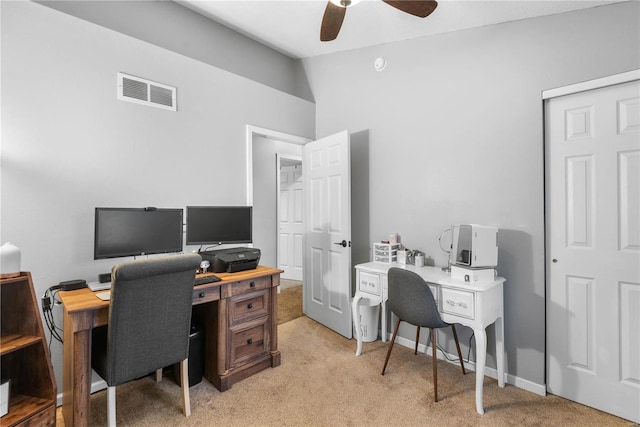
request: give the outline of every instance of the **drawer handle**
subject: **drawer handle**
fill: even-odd
[[[460,302],[456,303],[455,301],[449,299],[445,302],[450,305],[453,306],[458,306],[465,309],[468,307],[466,303]]]
[[[200,292],[198,296],[200,297],[198,298],[204,298],[205,296],[205,292]]]
[[[252,338],[248,338],[250,339],[247,339],[247,345],[251,345],[253,343],[253,339]]]
[[[251,287],[249,288],[253,288],[257,285],[254,284],[256,283],[252,281],[253,282],[250,282],[249,286]]]
[[[247,308],[250,309],[254,308],[253,307],[253,305],[254,304],[251,303],[247,304]]]

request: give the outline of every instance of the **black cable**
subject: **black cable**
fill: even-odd
[[[468,349],[467,362],[470,362],[470,355],[472,347],[471,346],[471,342],[474,337],[474,333],[473,332],[469,339]]]
[[[211,245],[205,248],[204,251],[206,251],[210,249],[211,248],[218,247],[216,246],[221,246],[222,244],[223,243],[218,243],[214,245]],[[202,245],[198,251],[198,253],[202,252]]]
[[[458,362],[460,358],[451,358],[448,352],[447,352],[438,344],[436,344],[436,348],[439,349],[445,358],[446,359],[451,362]],[[469,348],[467,358],[468,359],[464,360],[467,363],[471,363],[470,357],[471,349],[471,342],[474,337],[474,336],[473,332],[469,339]],[[436,335],[438,331],[436,329]]]
[[[63,338],[61,334],[63,329],[56,325],[53,313],[53,306],[61,304],[61,302],[58,298],[58,293],[62,286],[59,284],[49,287],[42,296],[42,308],[44,321],[50,333],[50,337],[48,345],[50,351],[53,338],[63,344]]]

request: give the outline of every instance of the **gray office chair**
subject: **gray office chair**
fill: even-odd
[[[179,362],[180,366],[184,414],[188,417],[190,413],[188,370],[188,351],[195,273],[201,261],[201,257],[196,254],[155,257],[113,266],[108,326],[93,329],[92,346],[92,367],[108,384],[108,424],[115,427],[115,386],[122,384]]]
[[[384,375],[399,327],[401,321],[416,325],[417,329],[414,354],[417,354],[418,343],[421,327],[431,328],[432,361],[434,388],[434,401],[438,402],[437,385],[436,331],[436,329],[451,326],[463,375],[465,374],[465,370],[457,335],[454,325],[446,323],[441,319],[432,293],[427,283],[415,272],[399,268],[393,267],[388,270],[388,302],[390,309],[398,318],[389,346],[381,375]]]

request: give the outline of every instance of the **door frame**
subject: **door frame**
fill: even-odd
[[[279,232],[279,228],[281,213],[280,205],[281,187],[281,183],[279,178],[279,174],[281,166],[281,160],[283,159],[297,161],[303,166],[303,161],[302,156],[289,155],[285,154],[277,153],[276,156],[276,204],[277,208],[276,217],[276,228]],[[280,264],[280,240],[277,236],[276,241],[276,268],[279,268]],[[304,264],[303,269],[304,271]]]
[[[545,121],[545,110],[547,101],[554,98],[586,91],[603,88],[610,86],[629,82],[640,79],[640,69],[636,69],[627,72],[616,74],[542,91],[543,142],[543,164],[545,172],[543,175],[543,185],[545,198],[544,219],[544,238],[545,246],[544,251],[545,273],[545,377],[545,392],[547,391],[548,383],[548,366],[549,350],[546,344],[548,327],[547,320],[547,312],[546,308],[548,303],[550,280],[549,281],[550,256],[547,217],[547,212],[548,208],[547,203],[547,172],[548,166],[546,149],[547,145],[546,134],[547,124]]]
[[[245,134],[246,158],[246,202],[247,206],[253,206],[254,199],[253,194],[253,141],[255,136],[263,137],[269,140],[274,140],[287,143],[297,144],[302,146],[309,142],[313,141],[313,139],[260,127],[252,125],[246,125]],[[273,232],[275,234],[276,248],[276,262],[278,262],[278,256],[277,252],[278,244],[278,223],[276,218],[276,223]],[[274,198],[280,197],[277,193]],[[277,187],[279,190],[279,179]]]

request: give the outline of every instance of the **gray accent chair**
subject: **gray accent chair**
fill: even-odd
[[[190,411],[188,369],[188,353],[193,291],[196,270],[201,262],[201,256],[196,254],[157,257],[114,265],[112,269],[112,278],[108,326],[93,329],[92,344],[92,367],[108,384],[108,424],[114,427],[116,418],[115,391],[116,386],[154,372],[159,373],[164,367],[180,363],[183,404],[183,412],[188,418]]]
[[[414,355],[417,353],[420,331],[421,327],[431,328],[432,363],[434,387],[434,401],[438,402],[437,386],[436,329],[451,326],[463,375],[466,374],[455,327],[455,325],[444,322],[441,318],[434,298],[430,288],[421,276],[412,271],[395,267],[391,267],[388,272],[388,302],[390,310],[398,317],[381,374],[384,375],[400,324],[403,320],[417,327]]]

